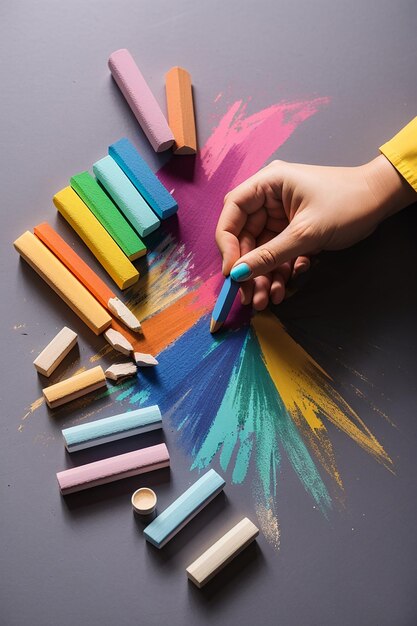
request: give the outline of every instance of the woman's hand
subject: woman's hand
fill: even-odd
[[[368,236],[384,218],[417,200],[417,194],[384,156],[380,155],[369,163],[356,167],[327,167],[295,164],[276,160],[227,194],[216,232],[216,240],[223,258],[223,273],[241,281],[242,303],[247,305],[252,301],[255,309],[263,310],[270,300],[277,305],[284,299],[286,284],[290,277],[307,270],[310,264],[309,256],[323,250],[335,250],[345,248]]]

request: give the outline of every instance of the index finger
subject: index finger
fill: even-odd
[[[238,238],[246,224],[248,215],[252,214],[264,206],[266,199],[265,193],[262,185],[265,175],[263,170],[248,179],[227,194],[225,198],[223,209],[219,218],[216,230],[216,241],[223,258],[223,272],[227,275],[233,265],[241,255],[239,242]]]

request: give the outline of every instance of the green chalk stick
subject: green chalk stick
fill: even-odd
[[[70,182],[71,186],[130,260],[132,261],[146,254],[147,250],[143,242],[127,221],[122,214],[89,172],[86,171],[71,177]]]

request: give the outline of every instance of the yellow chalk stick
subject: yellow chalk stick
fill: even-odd
[[[97,335],[101,334],[104,330],[110,326],[112,318],[90,293],[42,242],[30,232],[26,231],[14,242],[14,246],[22,257],[66,303]]]
[[[92,392],[106,385],[106,379],[103,370],[101,366],[97,366],[66,379],[43,389],[43,394],[47,403],[50,408],[54,408]]]
[[[53,199],[55,205],[61,214],[81,238],[120,289],[125,289],[136,283],[140,274],[101,224],[72,188],[68,186],[56,194]]]

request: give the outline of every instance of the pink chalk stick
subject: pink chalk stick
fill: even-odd
[[[62,494],[65,495],[121,479],[163,468],[169,466],[170,462],[169,451],[164,443],[112,457],[77,467],[62,471],[57,474],[57,478],[60,488]]]
[[[155,98],[133,58],[127,49],[121,49],[112,53],[109,58],[108,65],[114,79],[124,96],[152,146],[156,152],[161,152],[171,147],[174,142],[174,136]]]

